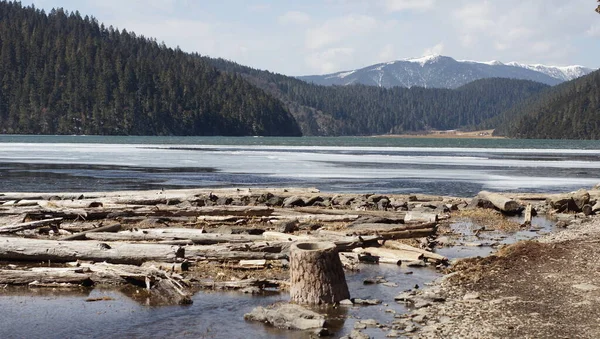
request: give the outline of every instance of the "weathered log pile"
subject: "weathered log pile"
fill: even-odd
[[[389,247],[399,239],[422,238],[436,235],[438,220],[447,218],[450,210],[466,206],[466,202],[459,199],[419,196],[347,195],[322,194],[314,189],[295,189],[245,190],[199,190],[40,194],[16,193],[0,193],[0,261],[45,263],[45,270],[5,267],[0,264],[0,284],[25,284],[30,286],[114,284],[137,284],[152,292],[172,294],[171,303],[189,302],[190,287],[222,289],[241,289],[286,288],[289,273],[286,269],[291,245],[299,241],[325,241],[333,243],[347,269],[361,262],[386,263],[418,260],[436,265],[446,259],[424,250]],[[205,270],[206,265],[247,272],[252,272],[272,267],[283,268],[278,276],[249,277],[233,279]],[[203,269],[194,270],[193,265],[204,265]],[[391,255],[390,251],[403,252]]]

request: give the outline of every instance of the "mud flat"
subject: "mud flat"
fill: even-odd
[[[354,330],[339,330],[339,311],[325,311],[326,321],[333,322],[334,334],[380,336],[441,336],[469,334],[468,322],[461,321],[472,314],[475,321],[479,314],[469,313],[467,306],[478,310],[478,305],[507,306],[496,299],[517,303],[521,300],[499,294],[503,289],[481,282],[494,274],[507,279],[511,275],[524,281],[550,281],[555,289],[563,288],[559,272],[546,278],[525,279],[530,272],[526,267],[538,261],[550,266],[561,260],[570,263],[571,257],[560,257],[570,247],[582,260],[570,267],[594,276],[595,253],[585,254],[598,238],[592,232],[599,222],[593,216],[600,195],[597,188],[559,195],[498,194],[483,192],[473,199],[420,195],[332,194],[312,189],[258,189],[235,188],[219,190],[189,190],[59,193],[0,193],[0,286],[23,286],[33,294],[40,289],[85,289],[110,286],[136,289],[133,295],[147,305],[189,305],[199,290],[239,291],[257,296],[287,291],[289,283],[289,247],[295,241],[327,241],[335,243],[349,280],[360,279],[361,288],[351,288],[351,300],[334,308],[372,308],[367,312],[360,312],[354,321],[342,317]],[[506,235],[498,235],[499,231],[539,233],[547,230],[535,225],[535,213],[553,217],[567,233],[582,228],[586,229],[554,251],[555,238],[549,246],[541,242],[528,242],[506,247]],[[397,281],[423,267],[442,272],[454,272],[429,289],[398,290]],[[486,258],[452,262],[450,253],[456,248],[501,249],[497,254]],[[599,281],[582,278],[572,292],[594,294]],[[456,229],[456,221],[478,219],[467,234]],[[413,312],[400,311],[392,305],[404,305]],[[575,246],[582,236],[588,245]],[[494,334],[494,326],[485,326],[488,334]],[[399,292],[398,298],[390,297],[389,291]],[[511,286],[511,279],[497,286]],[[376,319],[364,319],[369,312]],[[387,289],[386,293],[375,292],[380,288]],[[546,314],[537,309],[529,313]],[[455,329],[452,324],[468,327]],[[528,298],[524,303],[534,305]]]

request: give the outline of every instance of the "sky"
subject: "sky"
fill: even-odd
[[[47,11],[57,7],[96,17],[99,22],[165,42],[167,46],[214,57],[221,57],[252,67],[295,76],[328,73],[365,67],[377,63],[436,54],[446,55],[461,60],[516,62],[562,66],[575,64],[600,69],[600,14],[593,11],[598,4],[593,0],[306,0],[299,1],[283,0],[272,1],[255,0],[21,0],[22,5],[34,5]]]

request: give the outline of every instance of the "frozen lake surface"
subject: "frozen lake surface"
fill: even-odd
[[[93,137],[35,136],[0,136],[0,191],[85,191],[201,187],[274,187],[291,186],[316,187],[323,191],[335,192],[422,193],[459,196],[471,196],[483,189],[501,191],[567,191],[596,184],[600,181],[600,141],[413,139],[353,137],[337,138],[301,138]]]

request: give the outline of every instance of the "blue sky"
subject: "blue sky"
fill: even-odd
[[[594,12],[597,3],[592,0],[338,0],[269,1],[251,0],[246,1],[230,0],[23,0],[24,5],[31,5],[48,10],[58,7],[96,17],[100,22],[165,42],[168,46],[215,57],[222,57],[253,67],[291,75],[321,74],[364,67],[375,63],[434,54],[441,54],[460,59],[483,61],[499,60],[505,62],[537,63],[560,66],[577,64],[600,69],[600,15]]]

